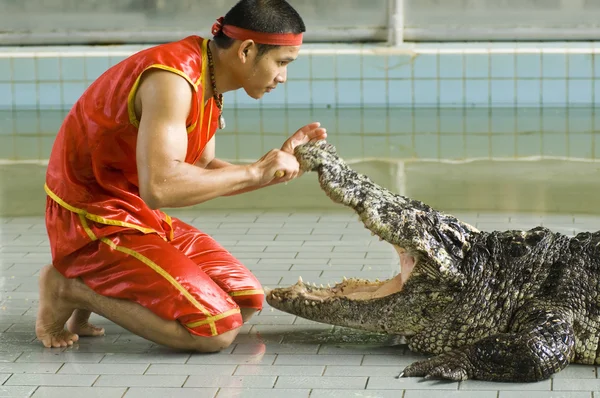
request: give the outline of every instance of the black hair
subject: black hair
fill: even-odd
[[[224,17],[223,25],[232,25],[241,28],[263,33],[290,33],[297,34],[305,32],[306,28],[304,23],[301,17],[295,9],[285,0],[241,0],[230,9]],[[218,47],[224,49],[229,48],[233,44],[234,40],[221,31],[212,38]],[[259,43],[256,43],[258,57],[279,46]]]

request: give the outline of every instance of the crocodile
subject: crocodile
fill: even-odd
[[[540,225],[527,230],[481,231],[451,215],[433,208],[420,201],[392,192],[352,169],[338,154],[336,148],[325,140],[296,146],[294,153],[303,172],[317,172],[320,187],[331,200],[353,210],[367,229],[395,248],[399,255],[400,273],[386,280],[346,279],[331,286],[321,287],[299,280],[295,285],[266,289],[266,301],[272,308],[316,322],[397,336],[405,341],[411,351],[426,356],[405,367],[398,376],[459,381],[470,379],[505,382],[533,382],[547,379],[571,364],[600,364],[600,297],[600,232],[581,232],[574,236],[567,236]]]

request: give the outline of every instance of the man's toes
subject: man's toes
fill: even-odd
[[[70,343],[73,344],[73,343],[78,341],[79,339],[79,338],[78,334],[73,334],[69,333],[70,337],[69,338]]]
[[[79,337],[77,334],[73,334],[65,331],[57,335],[51,336],[50,341],[51,346],[57,348],[70,346],[74,344],[74,342],[78,341]]]
[[[55,348],[59,348],[66,347],[67,345],[65,341],[66,340],[60,339],[52,339],[52,347]]]
[[[75,325],[68,325],[68,330],[75,334],[77,334],[80,336],[93,336],[91,337],[101,336],[105,335],[105,329],[86,322],[85,324]]]
[[[40,340],[45,348],[52,348],[54,343],[52,338],[50,337],[46,337],[48,338],[44,338],[40,339]]]
[[[63,346],[64,342],[64,340],[54,337],[50,336],[49,338],[43,340],[43,343],[46,348],[59,348]]]
[[[102,336],[105,334],[105,330],[104,328],[93,325],[90,324],[89,327],[88,335],[91,336]]]

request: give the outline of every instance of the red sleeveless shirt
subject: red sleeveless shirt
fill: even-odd
[[[191,108],[187,121],[187,147],[186,162],[195,163],[216,131],[219,110],[211,97],[205,105],[202,85],[208,66],[206,52],[207,40],[197,36],[190,36],[182,40],[153,47],[134,54],[106,71],[86,90],[67,115],[57,135],[47,169],[45,189],[49,197],[48,206],[60,205],[60,209],[47,212],[46,221],[54,255],[60,252],[65,255],[83,245],[82,237],[89,241],[91,235],[100,238],[128,228],[145,233],[156,233],[166,240],[172,239],[171,218],[161,211],[150,209],[140,197],[136,161],[136,142],[139,124],[134,111],[134,99],[142,73],[152,67],[173,72],[186,79],[193,88]]]

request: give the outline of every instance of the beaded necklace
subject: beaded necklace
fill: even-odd
[[[207,45],[207,52],[209,67],[211,82],[212,83],[213,95],[214,100],[219,110],[219,116],[218,125],[219,129],[224,129],[226,126],[225,120],[223,116],[223,95],[217,92],[216,83],[214,72],[214,64],[211,51],[209,45]]]

